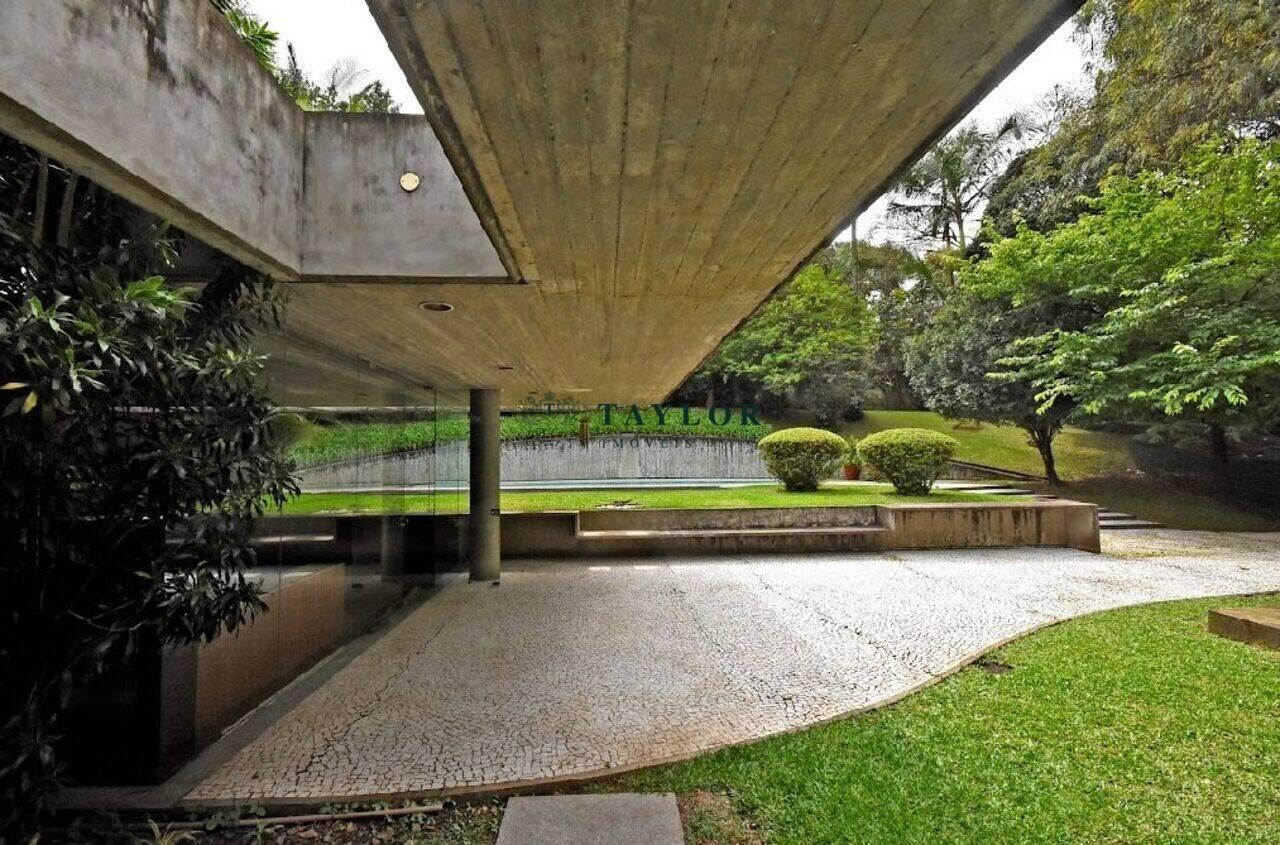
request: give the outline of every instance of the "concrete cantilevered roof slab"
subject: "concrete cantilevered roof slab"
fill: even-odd
[[[370,7],[426,110],[427,118],[304,114],[279,91],[206,0],[10,0],[0,5],[0,129],[39,147],[214,245],[291,283],[286,340],[276,373],[285,393],[318,404],[362,403],[360,384],[503,387],[507,402],[548,391],[592,402],[657,400],[670,391],[787,277],[1074,10],[1075,0],[368,0]],[[408,169],[424,176],[424,191],[404,193],[397,180]],[[454,311],[429,314],[418,307],[423,300],[446,300]]]
[[[591,397],[659,399],[672,389],[759,303],[1052,31],[1078,4],[1059,0],[519,0],[368,0],[484,224],[527,288],[460,291],[456,324],[439,336],[443,359],[457,345],[457,370],[475,379],[523,389],[591,388]],[[502,359],[516,367],[507,380],[487,378],[467,366]],[[381,291],[384,313],[402,313],[410,303],[400,291]],[[361,292],[350,288],[341,294],[356,309]]]

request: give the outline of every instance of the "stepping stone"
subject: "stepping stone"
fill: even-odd
[[[1210,632],[1223,637],[1260,646],[1271,649],[1280,650],[1280,608],[1234,608],[1208,611],[1208,628]]]
[[[624,794],[515,797],[508,801],[500,828],[497,845],[642,845],[683,845],[684,839],[676,800],[673,794]]]

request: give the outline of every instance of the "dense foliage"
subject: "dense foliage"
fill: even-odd
[[[230,263],[198,292],[175,289],[156,276],[173,254],[162,225],[15,141],[0,138],[0,202],[14,214],[0,216],[0,540],[4,546],[0,575],[0,822],[6,831],[30,825],[61,770],[59,716],[75,692],[144,647],[216,636],[226,626],[234,627],[260,607],[257,587],[242,575],[254,559],[247,524],[266,500],[283,501],[294,489],[287,462],[272,445],[273,406],[256,386],[262,360],[247,348],[252,326],[274,317],[274,300],[256,279]]]
[[[862,462],[890,481],[898,492],[907,495],[927,495],[950,461],[959,445],[955,438],[927,429],[892,429],[867,436],[858,442],[858,453]]]
[[[848,445],[840,436],[826,430],[800,427],[780,430],[766,436],[759,441],[760,454],[770,474],[779,479],[787,491],[800,492],[816,490],[820,482],[830,477],[847,455]]]
[[[880,407],[905,409],[922,407],[920,398],[910,384],[906,369],[906,352],[909,341],[931,322],[951,286],[950,275],[942,266],[919,257],[901,246],[869,244],[855,239],[848,243],[835,244],[819,252],[816,261],[847,285],[868,304],[875,322],[875,339],[866,359],[866,377],[871,385],[866,395]]]
[[[1008,360],[1007,378],[1034,385],[1040,410],[1050,414],[1078,405],[1087,412],[1136,419],[1174,419],[1205,423],[1220,433],[1230,425],[1273,431],[1280,413],[1280,142],[1249,141],[1200,147],[1180,169],[1113,178],[1081,219],[1044,235],[1029,229],[992,244],[991,257],[966,273],[965,284],[976,296],[1009,303],[1014,309],[1035,308],[1047,302],[1061,303],[1057,311],[1091,316],[1080,325],[1066,321],[1027,336]]]
[[[1044,409],[1033,380],[1009,378],[998,380],[992,377],[1002,360],[1012,354],[1016,344],[1030,332],[1051,330],[1071,316],[1043,303],[1016,309],[1004,298],[982,299],[962,290],[951,297],[930,324],[906,341],[905,367],[913,388],[927,406],[950,419],[1015,424],[1027,432],[1031,444],[1040,454],[1046,477],[1053,484],[1060,483],[1052,444],[1075,405],[1067,400]]]
[[[703,366],[703,375],[713,383],[737,382],[739,396],[777,407],[788,397],[816,411],[820,423],[829,424],[848,408],[861,406],[867,392],[867,355],[874,338],[874,321],[867,303],[850,286],[819,264],[811,264],[799,272],[779,293],[767,301],[750,320],[724,340],[717,353]]]
[[[267,22],[251,12],[244,0],[212,0],[214,6],[222,12],[245,44],[299,106],[308,111],[363,113],[396,113],[399,108],[387,87],[379,79],[366,83],[367,73],[352,62],[340,62],[331,67],[321,82],[314,81],[302,70],[292,44],[286,45],[286,63],[280,67],[277,54],[279,35]]]
[[[1010,236],[1021,221],[1043,232],[1084,212],[1080,197],[1095,195],[1106,175],[1169,168],[1202,143],[1221,135],[1266,139],[1280,136],[1280,4],[1255,0],[1088,0],[1078,20],[1082,34],[1098,45],[1098,69],[1090,97],[1064,97],[1056,106],[1057,130],[1039,146],[1019,158],[994,187],[987,214],[998,231]]]

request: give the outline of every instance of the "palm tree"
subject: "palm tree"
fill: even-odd
[[[969,242],[966,221],[988,198],[992,185],[1001,173],[1014,151],[1014,142],[1021,139],[1026,128],[1026,121],[1014,114],[995,130],[985,130],[974,124],[965,125],[941,140],[921,159],[902,176],[895,187],[896,197],[889,205],[890,216],[906,224],[919,238],[963,251]]]

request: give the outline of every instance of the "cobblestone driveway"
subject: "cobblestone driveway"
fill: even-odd
[[[458,789],[595,773],[678,757],[811,724],[891,700],[932,681],[1005,639],[1054,621],[1124,604],[1280,589],[1280,535],[1203,535],[1165,531],[1111,534],[1103,556],[1063,550],[1012,550],[828,556],[509,564],[500,587],[460,583],[441,590],[189,793],[188,800],[348,797]]]

